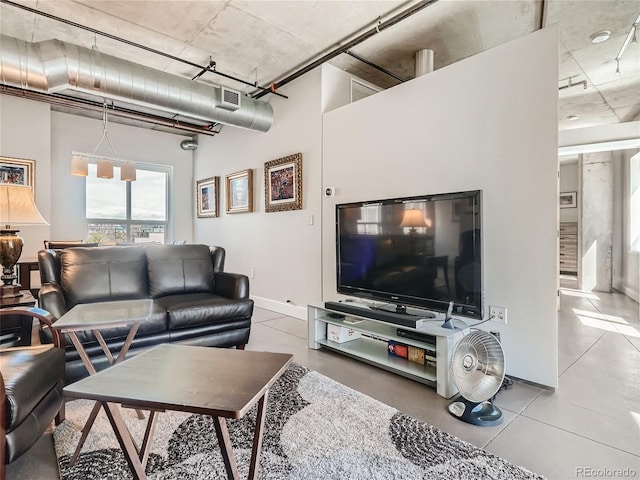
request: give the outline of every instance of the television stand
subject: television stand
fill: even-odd
[[[439,321],[420,320],[420,325],[409,326],[405,324],[393,323],[373,317],[373,315],[391,315],[412,318],[418,318],[402,314],[366,309],[339,302],[326,302],[324,307],[308,305],[308,346],[312,349],[325,348],[428,385],[434,386],[438,394],[449,399],[457,393],[457,389],[451,380],[449,375],[451,355],[456,344],[463,337],[463,332],[458,329],[453,330],[441,328]],[[406,359],[389,355],[387,343],[390,340],[423,349],[430,361],[425,365],[415,363]],[[333,325],[353,330],[362,335],[358,338],[340,343],[327,339],[327,325]],[[340,310],[332,308],[334,304],[342,306]],[[343,307],[355,309],[347,313]]]

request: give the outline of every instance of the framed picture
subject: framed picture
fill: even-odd
[[[577,208],[577,192],[561,192],[559,198],[559,202],[560,208]]]
[[[27,185],[33,187],[34,189],[35,161],[29,160],[5,157],[0,157],[0,183],[23,185]]]
[[[302,157],[300,152],[292,155],[270,161],[265,163],[265,208],[266,212],[272,212],[302,209]]]
[[[196,182],[196,193],[197,215],[198,218],[208,218],[219,217],[219,177],[210,177]]]
[[[241,171],[226,176],[226,213],[245,213],[253,211],[253,175],[251,169]]]

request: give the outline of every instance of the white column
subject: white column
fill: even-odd
[[[580,278],[580,286],[583,290],[611,292],[612,288],[612,249],[614,172],[611,152],[599,152],[582,155],[580,163],[581,172],[581,196],[578,200],[581,206],[582,221],[580,223],[580,233],[579,238],[581,249],[581,267],[579,272]]]

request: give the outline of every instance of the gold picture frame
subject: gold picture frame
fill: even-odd
[[[35,161],[31,160],[15,158],[0,156],[0,183],[9,184],[26,185],[31,187],[35,192]]]
[[[247,169],[225,176],[226,209],[226,213],[248,213],[253,211],[253,173],[251,169]]]
[[[197,216],[199,218],[212,218],[219,217],[219,177],[210,177],[196,181],[196,194]]]
[[[288,211],[293,210],[302,209],[302,153],[298,153],[267,162],[264,167],[265,191],[265,212],[271,212]]]

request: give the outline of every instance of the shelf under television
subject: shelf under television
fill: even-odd
[[[386,341],[384,341],[363,336],[363,337],[353,340],[347,342],[339,343],[326,339],[318,339],[318,342],[324,347],[330,349],[359,360],[399,374],[430,385],[435,385],[437,380],[436,368],[431,366],[426,366],[415,363],[403,358],[393,356],[388,354]]]

